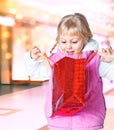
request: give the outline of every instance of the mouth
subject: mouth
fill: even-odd
[[[67,54],[74,54],[74,51],[66,51]]]

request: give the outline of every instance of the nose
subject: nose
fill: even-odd
[[[67,49],[71,49],[72,48],[71,43],[67,43]]]

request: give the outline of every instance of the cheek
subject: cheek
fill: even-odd
[[[74,45],[73,48],[75,50],[82,50],[83,48],[83,46],[81,45]]]
[[[59,44],[59,46],[61,49],[65,49],[65,45],[63,44]]]

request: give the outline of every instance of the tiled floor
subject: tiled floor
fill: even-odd
[[[18,86],[16,90],[8,93],[2,94],[1,93],[0,100],[0,130],[46,130],[47,128],[48,127],[44,127],[47,123],[44,113],[44,106],[45,98],[47,87],[47,82],[44,82],[44,83],[40,85],[37,88],[36,86],[34,87],[31,83],[31,87],[24,89],[24,86],[20,86],[20,88],[22,87],[23,89],[18,89]],[[107,110],[107,114],[105,122],[105,128],[102,130],[114,130],[114,89],[113,84],[110,84],[108,81],[107,84],[108,87],[105,87],[104,91],[105,95],[106,103],[108,109]]]
[[[23,89],[18,91],[12,92],[14,93],[5,94],[0,96],[0,130],[36,130],[47,123],[45,118],[43,108],[45,97],[45,93],[46,87],[45,82],[43,86],[33,87],[27,89]]]

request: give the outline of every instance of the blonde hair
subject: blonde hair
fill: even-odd
[[[86,18],[83,14],[78,13],[74,13],[76,14],[67,15],[63,17],[58,25],[57,30],[57,34],[56,43],[53,47],[51,51],[52,52],[54,48],[55,48],[59,41],[61,35],[63,35],[67,34],[72,36],[73,35],[79,35],[83,40],[85,45],[92,37],[93,36],[89,26],[88,22]]]

